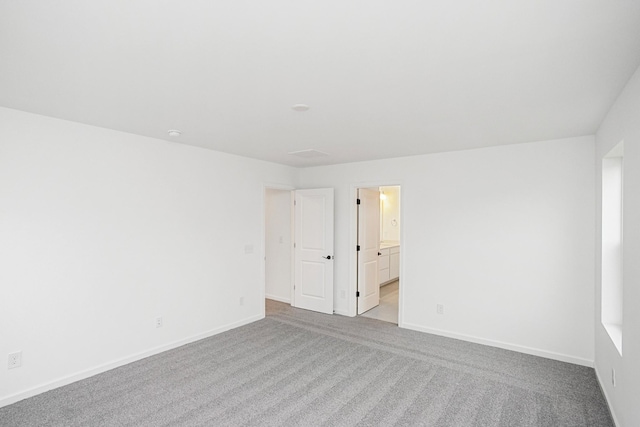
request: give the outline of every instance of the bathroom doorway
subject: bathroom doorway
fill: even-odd
[[[380,187],[358,188],[357,265],[357,313],[364,317],[372,318],[398,324],[399,320],[400,272],[401,217],[400,212],[400,186],[380,186]],[[377,229],[373,229],[374,221]]]

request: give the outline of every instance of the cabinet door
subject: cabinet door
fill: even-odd
[[[389,281],[390,276],[390,272],[389,268],[387,268],[379,270],[378,276],[379,278],[379,284],[385,283],[385,282]]]
[[[382,249],[380,250],[380,254],[378,257],[378,266],[379,270],[385,269],[389,268],[389,249]]]
[[[390,253],[389,266],[389,270],[390,280],[393,279],[397,279],[399,276],[399,258],[400,254],[398,253],[392,253],[391,255]]]
[[[378,266],[379,270],[378,275],[378,283],[381,284],[387,282],[389,279],[390,274],[389,271],[389,249],[380,249],[380,254],[378,257]]]

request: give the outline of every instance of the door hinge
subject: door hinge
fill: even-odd
[[[294,241],[293,247],[296,248],[296,244]]]
[[[361,203],[361,201],[358,197],[357,201],[357,205],[360,205]]]
[[[297,205],[297,202],[294,198],[294,206]]]
[[[360,245],[357,245],[356,250],[359,251],[360,251]]]
[[[359,297],[360,296],[360,292],[358,290],[356,293],[356,297]]]

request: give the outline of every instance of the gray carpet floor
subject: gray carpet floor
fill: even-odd
[[[593,369],[518,353],[402,329],[392,324],[373,319],[332,316],[295,309],[285,304],[268,301],[266,319],[154,356],[22,401],[0,409],[0,426],[11,426],[391,426],[589,426],[604,427],[613,425]]]

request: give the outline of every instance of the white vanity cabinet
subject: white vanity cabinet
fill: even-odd
[[[381,245],[380,254],[378,258],[378,270],[379,284],[383,284],[390,281],[395,280],[399,278],[399,261],[400,249],[399,245]]]
[[[390,274],[389,280],[395,280],[399,278],[399,270],[400,250],[400,246],[390,247],[389,270],[389,276]]]
[[[386,249],[380,249],[379,253],[378,262],[378,274],[379,284],[385,283],[390,280],[390,251],[387,247]]]

